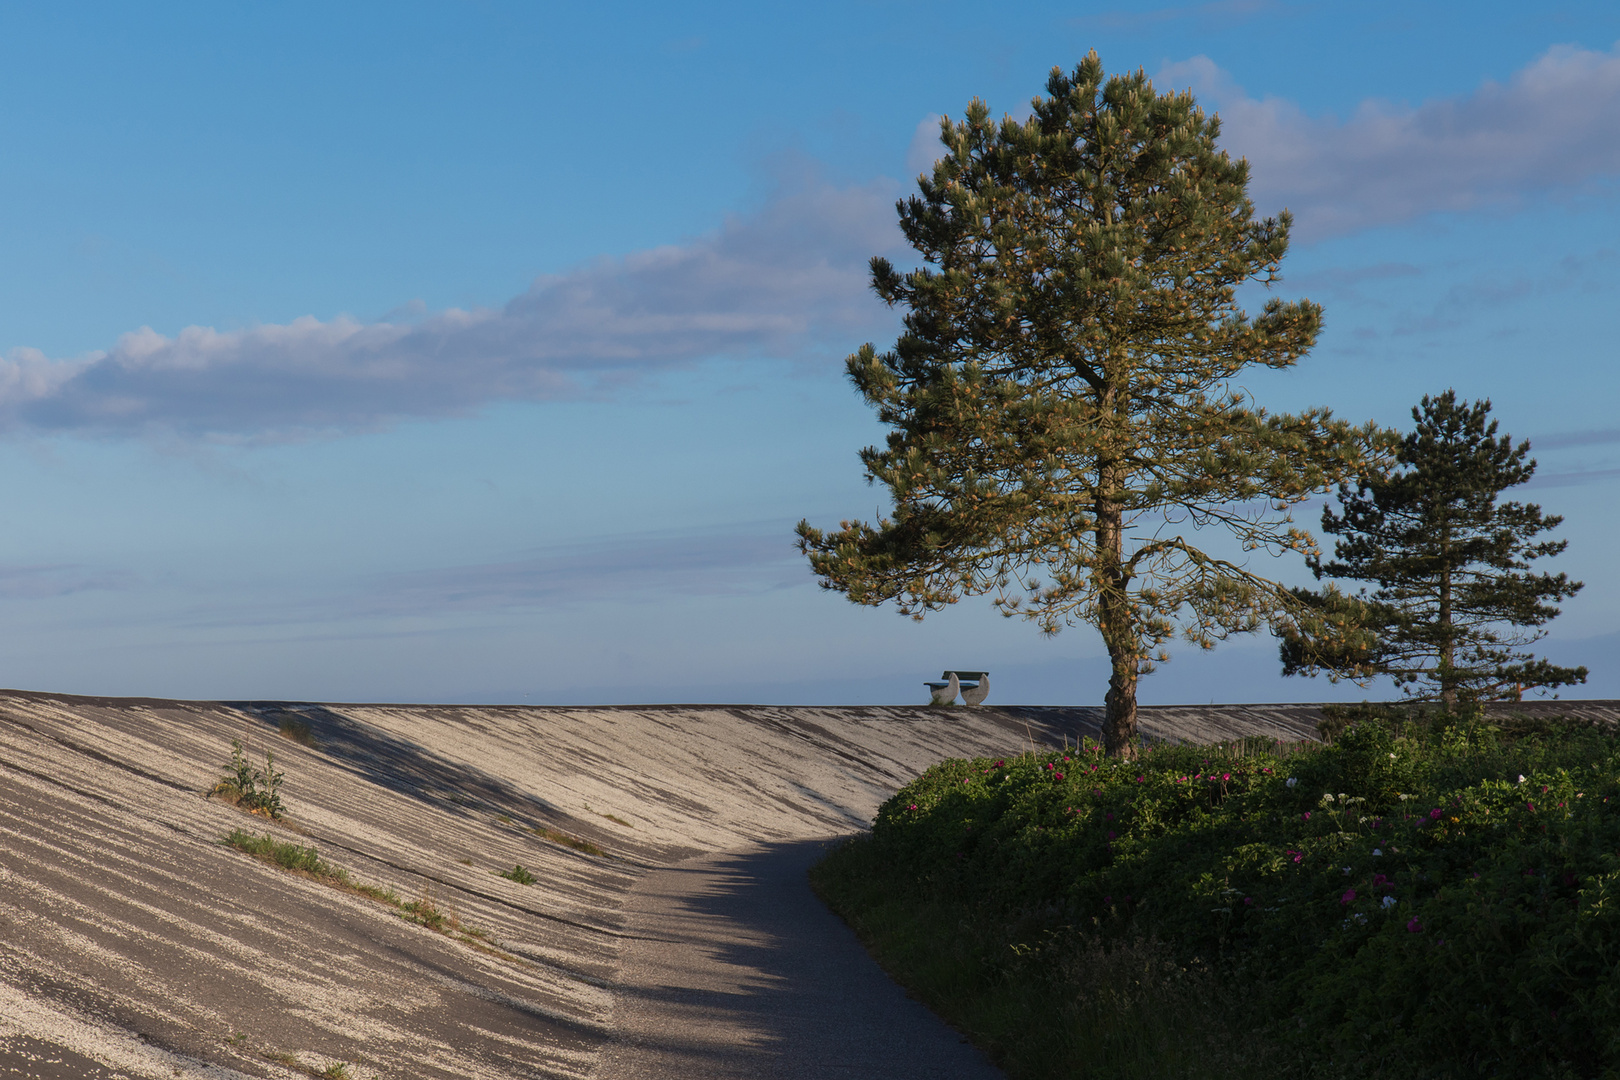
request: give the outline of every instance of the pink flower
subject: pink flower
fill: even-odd
[[[1350,904],[1355,899],[1356,895],[1354,889],[1347,889],[1340,899],[1341,906]]]
[[[1302,820],[1308,821],[1311,816],[1311,812],[1305,812],[1302,816]]]
[[[1255,901],[1252,897],[1244,897],[1243,902],[1246,905],[1253,905]]]
[[[1055,773],[1055,777],[1058,781],[1064,779],[1064,774],[1060,772]]]
[[[910,804],[908,808],[910,810],[917,810],[918,808],[917,804]]]
[[[1111,841],[1116,838],[1116,833],[1110,829],[1107,834],[1107,838]]]
[[[1231,778],[1231,773],[1225,773],[1221,776],[1223,781],[1229,781]]]
[[[1443,811],[1439,808],[1434,808],[1429,815],[1430,820],[1437,820],[1441,818]]]
[[[1406,924],[1406,929],[1410,932],[1415,933],[1422,932],[1423,928],[1418,918],[1415,916]]]

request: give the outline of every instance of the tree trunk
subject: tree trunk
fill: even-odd
[[[1455,670],[1455,645],[1452,622],[1452,585],[1450,529],[1443,525],[1441,531],[1442,564],[1440,569],[1438,614],[1437,621],[1440,634],[1440,654],[1438,660],[1438,679],[1441,691],[1441,701],[1446,713],[1457,713],[1459,679]]]
[[[1105,712],[1102,728],[1105,750],[1111,756],[1129,759],[1136,757],[1136,749],[1138,658],[1133,650],[1118,650],[1111,644],[1109,649],[1112,666],[1108,692],[1105,698]]]
[[[1111,670],[1102,729],[1105,749],[1109,755],[1128,759],[1136,757],[1137,686],[1140,670],[1141,647],[1128,596],[1129,577],[1123,564],[1123,512],[1119,503],[1107,497],[1113,470],[1106,467],[1099,469],[1099,485],[1106,493],[1098,500],[1097,527],[1099,606],[1099,627],[1109,653]]]

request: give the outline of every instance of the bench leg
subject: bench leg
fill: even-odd
[[[942,706],[954,704],[960,692],[959,679],[952,673],[945,684],[924,683],[931,689],[931,705]]]

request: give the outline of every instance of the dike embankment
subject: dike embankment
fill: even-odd
[[[613,708],[469,707],[106,699],[0,690],[0,1077],[297,1077],[504,1078],[656,1075],[673,1062],[690,1075],[812,1075],[821,1018],[844,1029],[866,1015],[909,1024],[908,1003],[863,1006],[885,992],[830,919],[790,891],[818,842],[863,828],[885,797],[936,760],[1061,744],[1095,732],[1100,710],[1056,708],[634,706]],[[1248,735],[1309,739],[1321,714],[1314,705],[1143,709],[1141,728],[1152,737],[1212,741]],[[206,795],[227,766],[235,738],[258,764],[269,749],[284,776],[285,823],[273,823]],[[257,861],[220,843],[237,828],[312,847],[356,882],[395,893],[393,904]],[[923,1069],[958,1041],[933,1033],[906,1062]],[[1551,703],[1561,712],[1616,714],[1615,703]],[[439,914],[437,930],[402,916],[401,902]],[[683,985],[682,949],[708,966]],[[898,1056],[886,1037],[874,1037],[873,1062]],[[497,876],[521,865],[532,884]],[[820,977],[848,994],[810,987]],[[800,1014],[795,1001],[827,999]]]

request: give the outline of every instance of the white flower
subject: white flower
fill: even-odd
[[[1522,784],[1526,782],[1526,778],[1522,773],[1518,777],[1518,783]]]
[[[1382,856],[1382,849],[1375,848],[1372,852],[1372,856]]]
[[[1387,895],[1382,898],[1381,904],[1385,908],[1391,908],[1397,904],[1397,899],[1391,895]]]
[[[1297,785],[1297,778],[1293,777],[1289,777],[1286,781],[1286,786],[1291,788]]]
[[[1343,875],[1348,876],[1352,873],[1352,868],[1347,866],[1342,868],[1343,872]]]

